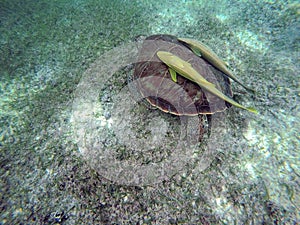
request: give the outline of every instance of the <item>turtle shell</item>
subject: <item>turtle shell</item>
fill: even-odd
[[[195,54],[188,48],[178,41],[176,36],[169,35],[155,35],[147,37],[144,41],[141,48],[139,51],[138,59],[133,72],[132,79],[135,87],[140,93],[151,105],[156,107],[165,112],[177,115],[184,115],[191,116],[201,114],[211,114],[225,110],[232,105],[208,92],[201,89],[201,87],[195,83],[177,74],[177,82],[172,81],[168,67],[156,56],[157,51],[168,51],[177,56],[190,63],[195,70],[211,83],[215,84],[218,89],[228,96],[232,96],[229,79],[221,72],[217,70],[205,60]]]

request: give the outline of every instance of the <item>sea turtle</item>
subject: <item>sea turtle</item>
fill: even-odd
[[[151,105],[171,114],[179,115],[192,116],[202,114],[211,114],[223,111],[233,105],[253,112],[257,112],[253,109],[244,107],[231,99],[232,93],[230,86],[230,81],[224,73],[209,62],[193,52],[195,48],[191,49],[187,47],[187,43],[175,36],[169,35],[153,35],[145,39],[139,53],[138,60],[135,66],[132,79],[135,83],[136,88],[140,93]],[[176,77],[176,73],[180,75]]]

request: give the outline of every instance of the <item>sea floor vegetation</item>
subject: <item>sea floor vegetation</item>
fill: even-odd
[[[0,208],[0,224],[296,224],[300,223],[299,210],[300,200],[299,125],[299,48],[300,7],[297,1],[275,1],[267,0],[245,1],[175,0],[171,6],[169,1],[84,0],[64,1],[2,0],[0,4]],[[143,104],[136,104],[127,124],[120,120],[118,125],[109,119],[123,114],[110,102],[127,84],[127,75],[121,71],[112,72],[124,57],[124,46],[132,46],[141,37],[159,33],[170,34],[202,40],[226,61],[241,81],[257,91],[254,95],[246,94],[242,87],[232,82],[234,99],[245,105],[255,105],[260,115],[255,115],[232,107],[222,114],[223,123],[221,134],[214,144],[213,159],[203,168],[200,160],[192,160],[181,170],[150,184],[130,185],[119,183],[107,177],[79,151],[81,146],[76,137],[78,123],[74,122],[75,101],[82,92],[78,92],[83,79],[90,78],[90,88],[101,87],[95,98],[100,108],[92,108],[93,115],[100,124],[95,129],[98,133],[97,140],[109,151],[116,152],[120,159],[133,158],[144,164],[166,158],[171,154],[173,142],[165,142],[160,139],[163,135],[169,140],[176,137],[176,131],[182,129],[178,125],[182,120],[157,110],[149,109]],[[129,135],[134,135],[146,146],[161,141],[160,149],[154,148],[144,154],[128,152]],[[97,68],[103,72],[112,73],[110,79],[102,79],[98,73],[95,81],[92,76]],[[208,141],[199,146],[199,151],[194,151],[195,156],[201,155],[209,141],[209,136]],[[123,135],[123,142],[119,143],[115,135]]]

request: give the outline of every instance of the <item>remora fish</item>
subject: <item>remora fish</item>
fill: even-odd
[[[194,53],[195,54],[205,59],[206,60],[219,70],[225,74],[230,78],[238,83],[242,86],[249,91],[254,92],[256,92],[254,90],[244,85],[239,81],[237,77],[232,74],[234,73],[230,71],[227,67],[226,63],[219,58],[210,48],[205,45],[204,44],[192,39],[184,38],[178,38],[178,40],[185,43]]]
[[[211,83],[208,81],[193,68],[191,64],[183,60],[177,56],[172,54],[172,53],[164,51],[158,51],[157,54],[158,58],[169,67],[169,71],[171,75],[173,80],[176,81],[176,73],[177,73],[186,78],[196,83],[202,88],[222,99],[237,107],[247,110],[254,113],[258,113],[258,112],[255,108],[249,107],[248,108],[243,106],[236,102],[232,99],[225,95],[217,89],[216,89],[215,85]]]

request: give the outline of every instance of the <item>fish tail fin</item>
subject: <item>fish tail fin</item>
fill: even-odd
[[[258,114],[258,111],[253,107],[249,107],[245,109],[247,109],[247,110],[253,113]]]

